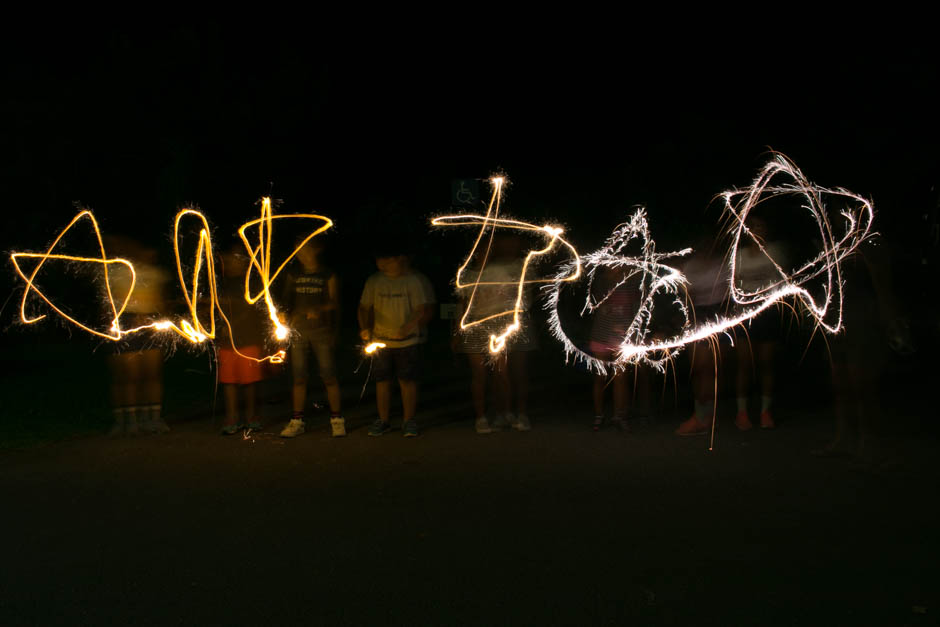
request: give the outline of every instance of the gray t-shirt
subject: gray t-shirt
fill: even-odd
[[[398,277],[389,277],[380,272],[373,274],[366,282],[360,302],[362,307],[374,307],[374,321],[373,334],[374,340],[383,342],[390,348],[401,348],[425,342],[427,338],[426,329],[422,328],[403,338],[397,337],[399,330],[411,317],[420,306],[434,304],[435,300],[433,288],[427,277],[419,272],[412,270]]]

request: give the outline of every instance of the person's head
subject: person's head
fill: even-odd
[[[298,260],[305,270],[310,271],[316,270],[320,264],[320,259],[323,249],[323,243],[315,237],[307,242],[298,250],[297,255]],[[303,241],[301,238],[297,243],[299,246]]]
[[[406,255],[395,255],[380,253],[376,253],[376,265],[380,272],[385,275],[392,278],[400,276],[406,272],[408,268],[408,259]]]
[[[228,277],[243,276],[247,272],[249,264],[248,256],[243,246],[239,243],[235,243],[224,251],[221,256],[222,260],[222,270],[223,276]]]
[[[746,222],[746,226],[758,241],[763,242],[768,239],[770,232],[769,225],[766,219],[760,216],[749,216]]]

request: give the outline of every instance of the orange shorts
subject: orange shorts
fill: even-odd
[[[242,357],[231,349],[219,348],[218,353],[219,381],[224,384],[251,384],[262,380],[263,376],[262,364],[256,361]],[[257,359],[261,359],[261,348],[257,346],[250,346],[246,347],[239,347],[239,351],[243,354]]]

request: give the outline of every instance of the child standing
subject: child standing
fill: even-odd
[[[311,349],[316,356],[320,376],[325,386],[331,413],[330,423],[333,437],[346,436],[345,423],[341,409],[341,396],[339,384],[335,372],[335,346],[338,333],[340,293],[339,281],[335,273],[321,263],[323,248],[321,241],[312,239],[298,251],[297,258],[301,266],[301,273],[287,276],[285,288],[284,306],[287,312],[283,319],[294,334],[290,355],[293,382],[292,391],[293,414],[291,419],[280,435],[289,439],[305,432],[304,414],[309,370],[308,354]]]
[[[402,429],[406,438],[419,435],[415,418],[418,389],[417,382],[420,371],[421,346],[427,339],[427,326],[433,316],[435,299],[432,286],[426,276],[410,267],[409,259],[398,251],[392,250],[375,254],[378,271],[368,279],[362,293],[358,314],[361,338],[366,342],[380,342],[386,345],[374,353],[373,370],[376,382],[377,407],[379,416],[369,430],[369,436],[380,436],[390,429],[389,422],[392,370],[398,379],[401,391],[404,417]]]
[[[218,343],[219,382],[223,385],[225,416],[221,431],[222,435],[233,435],[244,427],[256,431],[262,428],[261,420],[257,413],[257,395],[256,384],[263,379],[263,371],[261,363],[255,360],[262,358],[263,343],[262,332],[267,326],[266,322],[258,308],[245,301],[243,294],[245,273],[248,268],[248,261],[243,252],[240,254],[236,246],[223,254],[223,285],[220,303],[229,325],[222,323]],[[242,417],[246,419],[247,425],[240,420],[239,397],[244,401]]]

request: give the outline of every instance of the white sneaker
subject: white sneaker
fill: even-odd
[[[285,428],[280,432],[280,437],[291,438],[304,433],[305,431],[305,424],[303,420],[299,419],[291,419]]]
[[[521,432],[531,430],[531,424],[526,414],[518,414],[515,419],[511,424],[514,429]]]
[[[475,429],[477,434],[489,434],[493,432],[493,431],[488,420],[485,416],[476,419],[475,424]]]
[[[330,422],[332,430],[332,437],[342,437],[346,436],[345,423],[344,417],[338,417],[330,418]]]

